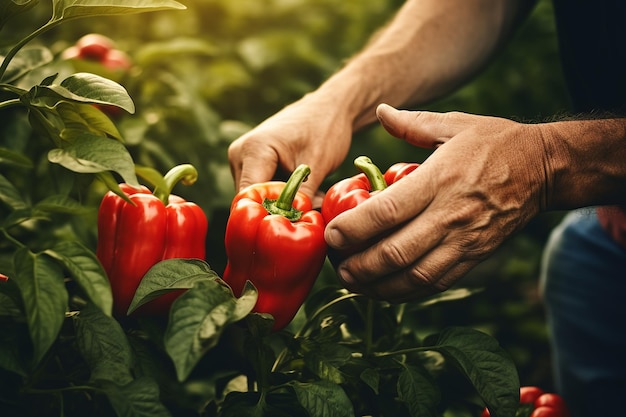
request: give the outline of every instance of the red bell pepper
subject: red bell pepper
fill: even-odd
[[[254,312],[271,314],[274,319],[273,331],[283,329],[293,318],[309,293],[325,261],[327,247],[324,238],[324,224],[321,214],[313,209],[310,199],[298,189],[309,174],[311,169],[306,165],[299,165],[287,182],[273,181],[252,185],[240,191],[233,199],[225,233],[225,246],[228,259],[223,278],[231,287],[235,295],[239,296],[248,280],[252,282],[258,291],[258,298]]]
[[[541,388],[534,386],[522,386],[520,389],[520,404],[516,416],[541,417],[569,417],[570,413],[562,397],[557,394],[543,391]],[[488,409],[484,408],[480,417],[490,417],[490,413]]]
[[[371,193],[382,190],[403,178],[418,167],[419,163],[410,163],[400,162],[393,165],[383,175],[376,165],[372,163],[371,159],[365,156],[355,158],[354,165],[362,172],[354,176],[341,180],[330,187],[326,193],[322,205],[321,212],[325,222],[328,223],[338,215],[355,207],[371,197]],[[371,242],[361,246],[342,251],[337,251],[333,249],[328,249],[328,258],[336,268],[340,262],[349,256],[369,246]]]
[[[150,268],[162,260],[176,258],[205,258],[205,244],[208,227],[208,222],[205,214],[199,206],[178,196],[170,194],[172,187],[180,180],[189,184],[195,182],[198,173],[193,166],[185,164],[175,167],[164,176],[165,185],[162,189],[156,188],[152,194],[144,185],[137,189],[127,184],[120,184],[120,188],[132,203],[126,201],[111,191],[106,193],[100,205],[98,215],[98,240],[96,254],[108,276],[111,286],[114,302],[114,315],[124,316],[143,277]],[[170,293],[151,301],[137,310],[137,314],[162,314],[167,312],[171,303],[182,291]]]

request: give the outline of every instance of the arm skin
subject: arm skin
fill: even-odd
[[[229,154],[231,169],[237,189],[273,178],[278,171],[290,172],[301,163],[309,164],[313,173],[300,189],[313,198],[326,176],[337,168],[346,157],[354,131],[376,121],[375,110],[377,105],[384,102],[396,106],[409,103],[416,104],[426,102],[451,91],[478,72],[506,39],[516,25],[527,13],[534,1],[472,0],[408,0],[388,25],[373,37],[365,48],[316,90],[280,111],[231,144]]]
[[[318,89],[290,105],[233,143],[228,152],[237,188],[272,178],[278,170],[292,171],[299,163],[307,163],[313,172],[301,190],[313,197],[324,178],[346,158],[353,132],[378,119],[391,134],[416,146],[436,149],[420,168],[350,211],[341,214],[327,225],[325,237],[330,246],[341,249],[380,235],[380,242],[342,262],[337,274],[349,289],[394,302],[401,302],[445,290],[497,248],[509,236],[523,227],[532,217],[544,210],[573,208],[587,205],[621,203],[616,196],[626,196],[626,120],[618,119],[567,121],[542,124],[521,124],[506,119],[465,114],[398,111],[390,106],[418,105],[448,93],[478,72],[501,46],[516,25],[527,13],[533,2],[492,0],[408,0],[390,24],[374,37],[366,48]]]

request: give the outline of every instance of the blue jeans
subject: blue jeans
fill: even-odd
[[[569,213],[553,232],[547,244],[542,265],[541,286],[546,308],[552,347],[556,389],[567,402],[573,417],[622,417],[626,415],[626,249],[612,240],[599,223],[594,209],[588,208]]]

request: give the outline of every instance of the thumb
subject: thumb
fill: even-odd
[[[380,104],[376,110],[377,117],[384,128],[393,136],[404,140],[413,145],[425,148],[435,148],[444,143],[461,131],[468,124],[463,119],[463,113],[438,113],[423,111],[416,111],[398,110],[386,104]]]

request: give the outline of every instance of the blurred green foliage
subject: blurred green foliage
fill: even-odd
[[[118,48],[130,53],[135,65],[130,73],[117,80],[128,89],[137,106],[137,113],[116,120],[136,163],[153,167],[164,173],[174,165],[189,162],[198,168],[201,177],[194,186],[176,188],[174,192],[202,206],[210,220],[208,261],[218,272],[224,267],[223,235],[229,203],[234,193],[226,152],[231,141],[287,104],[313,89],[362,47],[374,31],[383,25],[403,2],[399,0],[368,2],[352,0],[182,0],[189,10],[110,18],[89,18],[51,30],[41,40],[58,55],[85,33],[97,32],[115,39]],[[510,350],[519,366],[522,383],[550,386],[549,354],[541,304],[537,293],[537,280],[541,250],[549,231],[560,217],[557,213],[540,216],[467,277],[461,284],[486,288],[483,292],[454,305],[433,309],[427,316],[414,318],[423,326],[470,325],[483,327],[496,336],[504,347]],[[423,108],[436,111],[461,111],[530,120],[540,120],[565,111],[568,105],[559,65],[551,2],[542,0],[509,44],[482,74],[453,94]],[[383,169],[400,160],[422,161],[428,154],[391,137],[378,126],[355,134],[354,145],[344,165],[328,179],[327,185],[354,172],[351,162],[356,155],[367,154]],[[14,19],[3,32],[17,39],[28,29],[28,21]],[[50,15],[49,2],[42,2],[35,8],[42,21]],[[94,186],[89,198],[97,205],[105,187]],[[326,267],[319,285],[335,282],[330,269]],[[59,59],[56,64],[60,72],[75,70]],[[89,230],[85,239],[95,241],[95,230]]]

